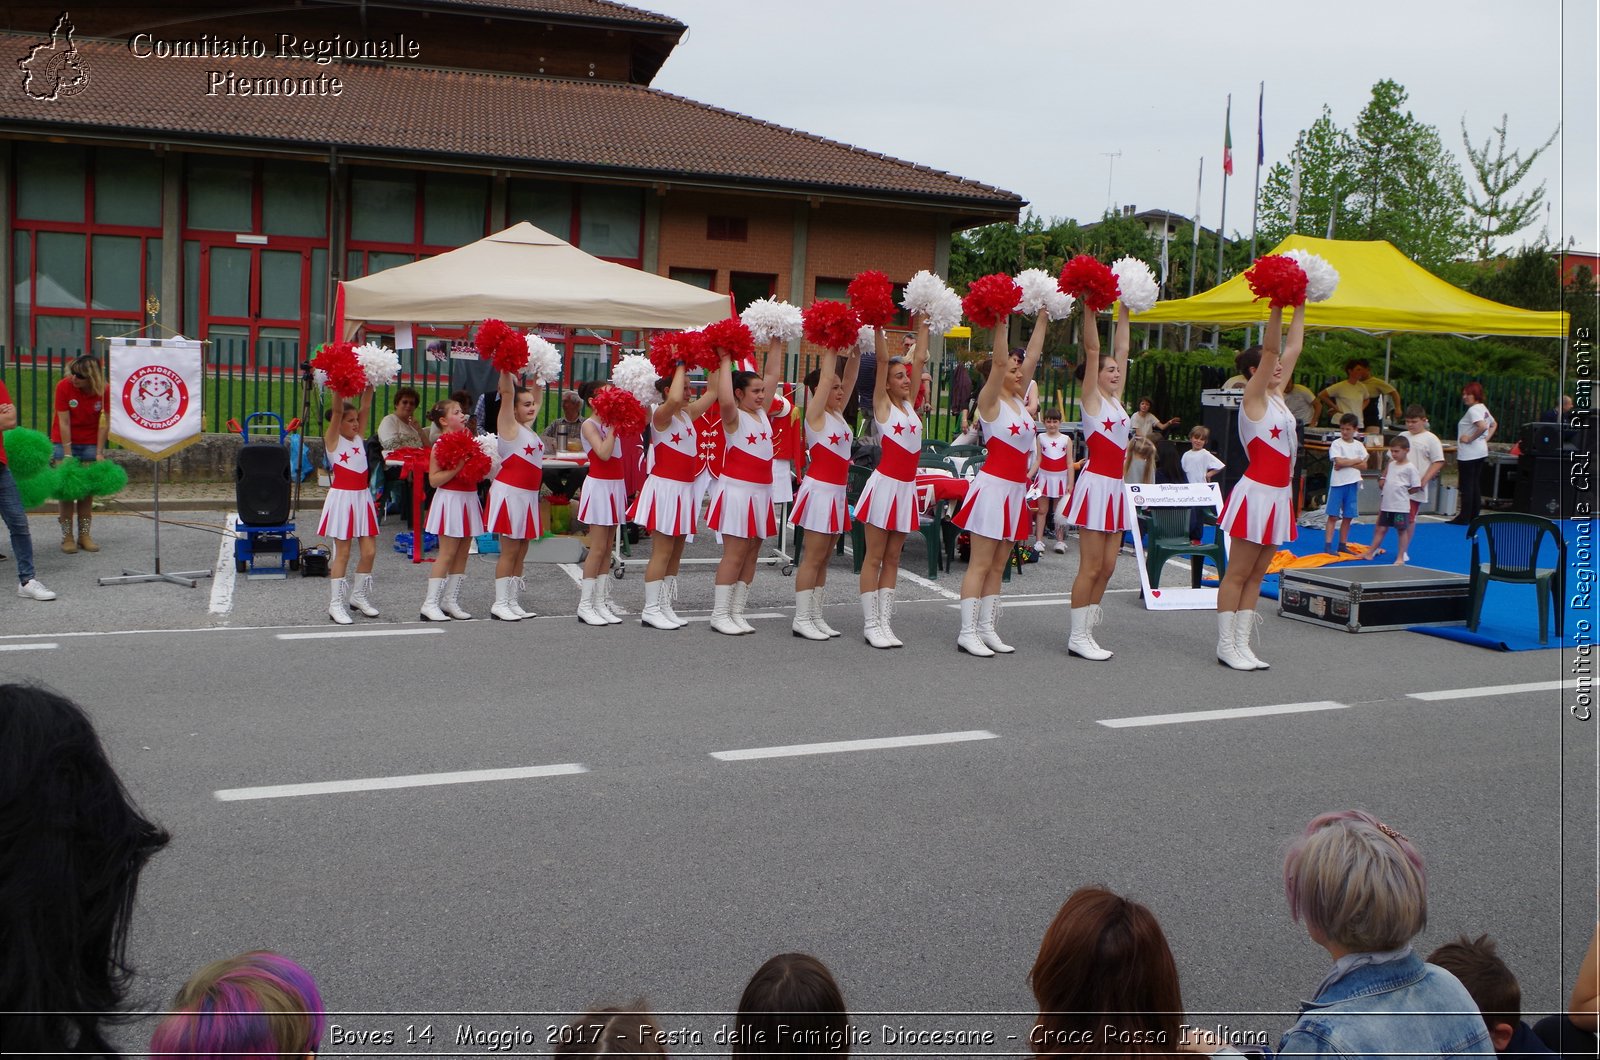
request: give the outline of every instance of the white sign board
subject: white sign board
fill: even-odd
[[[1214,482],[1201,483],[1125,484],[1125,495],[1129,511],[1132,515],[1151,509],[1179,510],[1197,508],[1210,509],[1219,519],[1224,504],[1220,487]],[[1217,602],[1217,589],[1213,587],[1190,588],[1187,569],[1180,581],[1152,586],[1147,571],[1145,543],[1136,520],[1130,528],[1133,539],[1145,605],[1148,610],[1215,609]],[[1226,553],[1228,546],[1226,535],[1221,535]],[[1186,526],[1188,519],[1186,511],[1182,517]]]
[[[109,399],[110,409],[109,435],[119,443],[152,459],[162,458],[198,440],[203,429],[203,355],[201,342],[184,338],[158,339],[119,337],[109,339],[110,365]]]

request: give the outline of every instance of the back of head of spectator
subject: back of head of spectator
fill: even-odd
[[[31,685],[0,684],[0,943],[0,1009],[17,1013],[0,1020],[0,1053],[112,1053],[100,1027],[121,1004],[131,972],[126,960],[126,941],[140,873],[149,858],[169,841],[169,834],[141,815],[115,772],[87,715],[67,698]]]
[[[826,966],[819,959],[803,953],[786,953],[772,957],[761,966],[747,983],[738,1006],[733,1056],[752,1056],[764,1053],[808,1054],[849,1053],[848,1013],[840,989]]]
[[[1045,933],[1029,979],[1040,1011],[1030,1037],[1031,1050],[1038,1056],[1146,1053],[1174,1054],[1180,1041],[1183,1006],[1175,961],[1158,921],[1147,907],[1099,887],[1083,887],[1071,894]]]
[[[1426,879],[1422,858],[1407,838],[1363,811],[1349,810],[1317,816],[1286,855],[1283,873],[1286,896],[1292,918],[1304,921],[1312,940],[1330,951],[1336,959],[1348,953],[1385,952],[1402,948],[1425,927],[1427,916]]]
[[[270,951],[253,951],[207,965],[188,980],[175,997],[171,1013],[156,1027],[151,1040],[151,1052],[220,1060],[239,1055],[272,1056],[284,1060],[301,1060],[317,1053],[326,1026],[322,1000],[312,975],[296,962]]]
[[[1427,962],[1442,968],[1454,975],[1468,991],[1482,1014],[1496,1052],[1506,1052],[1519,1031],[1526,1037],[1532,1033],[1522,1024],[1522,1000],[1519,981],[1499,956],[1493,939],[1486,934],[1472,940],[1464,935],[1454,941],[1439,947],[1426,957]]]
[[[559,1032],[553,1050],[555,1056],[633,1055],[650,1056],[668,1056],[654,1015],[641,997],[624,1006],[609,1006],[592,1010]]]

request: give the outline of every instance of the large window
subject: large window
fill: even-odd
[[[508,222],[527,221],[593,255],[635,267],[642,266],[643,192],[638,188],[512,179],[507,183]]]
[[[777,277],[773,274],[759,274],[735,272],[730,274],[730,287],[737,309],[741,312],[752,302],[765,298],[770,298],[775,292]]]
[[[13,321],[10,345],[63,357],[94,350],[96,337],[130,332],[144,322],[143,299],[159,289],[161,193],[160,162],[149,152],[46,144],[17,143],[14,156],[15,204],[12,221]]]

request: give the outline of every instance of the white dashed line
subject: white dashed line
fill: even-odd
[[[214,797],[221,801],[240,801],[416,787],[449,785],[581,774],[589,771],[583,764],[566,764],[438,773],[220,790],[214,792]]]
[[[900,748],[996,739],[996,734],[985,730],[967,731],[769,747],[713,752],[710,756],[722,761],[734,761]]]

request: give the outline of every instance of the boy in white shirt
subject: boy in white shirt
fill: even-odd
[[[1368,557],[1375,560],[1385,553],[1384,545],[1391,527],[1397,530],[1397,537],[1403,537],[1411,524],[1410,507],[1412,498],[1420,492],[1420,478],[1415,467],[1409,463],[1410,443],[1405,435],[1399,435],[1389,443],[1390,460],[1380,479],[1381,501],[1374,542]],[[1404,550],[1398,547],[1394,564],[1399,565],[1404,563]]]
[[[1364,443],[1356,437],[1360,422],[1356,415],[1347,413],[1339,419],[1340,437],[1329,444],[1329,459],[1332,470],[1330,477],[1326,511],[1325,552],[1332,552],[1336,529],[1338,532],[1340,553],[1347,551],[1350,528],[1358,514],[1361,471],[1368,466],[1369,456]]]
[[[1411,499],[1411,522],[1400,535],[1399,549],[1402,559],[1408,559],[1409,545],[1416,528],[1417,516],[1430,484],[1443,471],[1445,464],[1444,450],[1440,439],[1429,430],[1429,419],[1423,406],[1413,404],[1405,410],[1404,417],[1411,449],[1408,461],[1418,472],[1421,493]]]
[[[1187,482],[1193,484],[1205,483],[1213,480],[1218,472],[1225,468],[1225,463],[1206,447],[1209,437],[1209,429],[1203,426],[1195,426],[1189,433],[1191,450],[1183,454],[1180,462]],[[1191,541],[1198,542],[1201,538],[1201,509],[1193,509],[1190,516],[1189,531]]]

